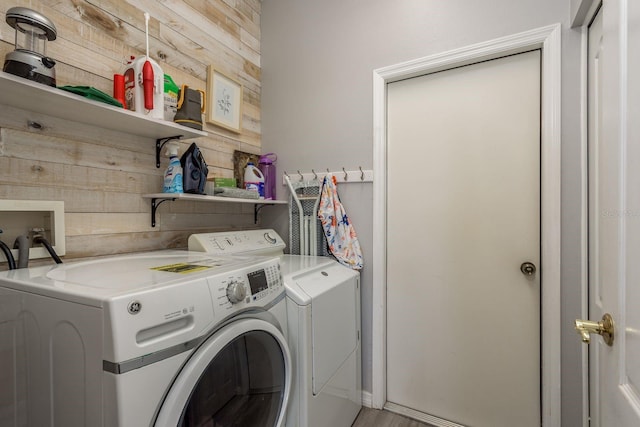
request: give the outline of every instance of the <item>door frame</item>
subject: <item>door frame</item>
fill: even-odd
[[[588,193],[589,189],[588,162],[588,63],[589,27],[600,7],[602,0],[581,0],[576,5],[571,28],[579,29],[581,35],[580,78],[580,151],[581,179],[581,243],[581,263],[582,267],[580,272],[581,294],[581,319],[589,319],[589,244],[588,240],[589,230],[589,202]],[[582,385],[582,427],[590,426],[590,411],[591,413],[589,366],[589,346],[581,345],[580,355],[581,359]]]
[[[382,409],[386,403],[386,325],[387,249],[386,245],[387,157],[386,88],[388,83],[431,73],[541,48],[541,246],[541,392],[542,424],[546,427],[561,427],[561,289],[560,285],[561,269],[561,76],[561,24],[554,24],[549,26],[390,66],[373,70],[373,136],[374,140],[373,163],[376,178],[373,185],[373,237],[372,390],[371,397],[365,396],[365,403],[370,403],[372,407]]]

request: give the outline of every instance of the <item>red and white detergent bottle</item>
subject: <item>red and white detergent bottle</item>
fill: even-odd
[[[125,105],[127,109],[153,118],[164,119],[164,75],[160,66],[152,59],[145,56],[141,56],[131,60],[124,72],[125,96]]]
[[[148,23],[149,19],[149,14],[145,12],[146,48],[146,55],[138,57],[132,57],[124,71],[125,99],[126,108],[130,110],[149,117],[163,119],[164,117],[164,74],[161,68],[156,61],[149,57]]]

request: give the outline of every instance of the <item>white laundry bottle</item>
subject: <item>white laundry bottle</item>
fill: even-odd
[[[174,142],[168,142],[167,154],[170,156],[169,164],[165,172],[163,190],[164,193],[183,193],[183,171],[178,154],[178,144]]]
[[[258,192],[260,198],[264,199],[264,177],[261,171],[250,161],[245,168],[244,183],[245,189],[254,191]]]

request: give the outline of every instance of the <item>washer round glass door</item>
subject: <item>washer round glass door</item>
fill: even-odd
[[[168,392],[156,419],[155,426],[160,427],[174,426],[183,427],[200,426],[223,427],[279,427],[284,425],[284,419],[291,386],[291,359],[285,338],[275,326],[263,320],[249,318],[236,321],[222,328],[205,341],[187,361]]]

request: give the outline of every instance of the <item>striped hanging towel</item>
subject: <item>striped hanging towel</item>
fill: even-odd
[[[360,245],[354,228],[346,214],[344,208],[339,199],[337,191],[337,183],[335,178],[331,173],[325,176],[321,192],[320,204],[318,210],[318,217],[321,222],[324,233],[329,247],[329,251],[335,256],[339,263],[356,270],[361,270],[363,266],[363,259]]]

